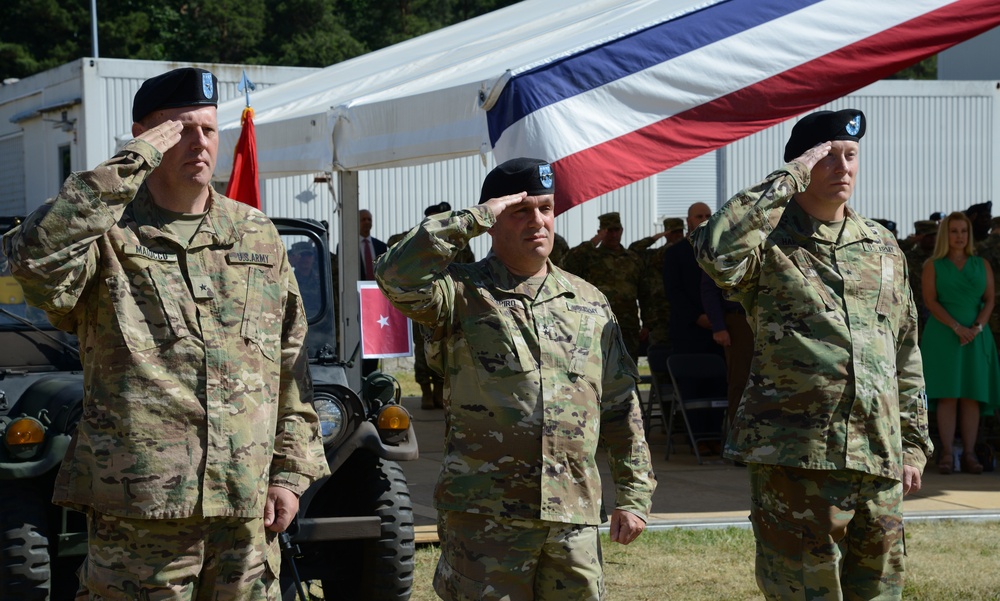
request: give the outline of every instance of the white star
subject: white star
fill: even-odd
[[[389,325],[388,323],[389,319],[388,316],[380,315],[380,319],[378,320],[377,320],[381,327],[383,328]]]

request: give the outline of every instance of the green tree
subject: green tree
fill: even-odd
[[[8,0],[0,20],[0,80],[14,77],[21,78],[59,65],[90,54],[90,43],[89,12],[82,9],[81,2],[61,2],[57,0]],[[78,26],[81,22],[89,24],[85,29]]]
[[[920,80],[937,80],[937,55],[933,55],[926,59],[902,70],[886,79]]]
[[[323,67],[418,36],[517,2],[513,0],[158,0],[97,0],[100,56],[109,58],[265,64]],[[90,0],[5,0],[4,18],[0,22],[0,79],[27,76],[92,54]]]
[[[353,37],[342,16],[335,12],[333,3],[325,0],[270,0],[268,8],[268,33],[259,58],[259,63],[299,66],[325,67],[370,51],[364,44]]]

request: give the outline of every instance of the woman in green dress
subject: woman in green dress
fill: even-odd
[[[920,342],[927,395],[936,402],[937,421],[941,444],[938,467],[941,474],[950,474],[953,469],[952,448],[957,425],[963,447],[961,472],[979,474],[984,470],[974,451],[979,425],[980,414],[991,415],[1000,402],[1000,366],[994,341],[987,325],[994,306],[994,277],[989,263],[975,255],[970,220],[963,213],[953,212],[940,223],[934,253],[923,266],[922,291],[926,307],[931,314]]]

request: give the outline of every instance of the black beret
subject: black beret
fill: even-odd
[[[784,151],[784,161],[789,163],[817,144],[828,141],[842,140],[859,141],[864,135],[866,131],[866,120],[864,114],[858,109],[846,109],[839,111],[819,111],[808,115],[799,120],[793,127],[791,134]]]
[[[147,80],[141,85],[134,98],[132,112],[133,121],[138,122],[153,111],[169,108],[206,105],[217,106],[219,101],[218,80],[211,72],[199,68],[187,67],[173,70]]]
[[[428,216],[446,212],[451,211],[451,205],[447,202],[441,202],[441,203],[427,207],[424,212],[425,217]]]
[[[516,158],[507,161],[494,168],[486,177],[483,184],[479,204],[483,203],[490,199],[526,191],[529,196],[537,196],[553,194],[555,190],[554,174],[550,164],[544,160],[529,158]]]

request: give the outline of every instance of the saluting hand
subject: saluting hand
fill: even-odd
[[[802,163],[811,171],[816,164],[830,153],[832,147],[832,143],[828,141],[820,143],[804,152],[804,153],[793,161]]]
[[[527,192],[521,192],[519,193],[490,199],[483,204],[491,210],[495,218],[500,216],[506,209],[523,201],[527,196]]]
[[[165,152],[180,142],[183,129],[181,122],[173,120],[168,120],[151,128],[145,130],[134,137],[140,139],[148,143],[162,153]]]

